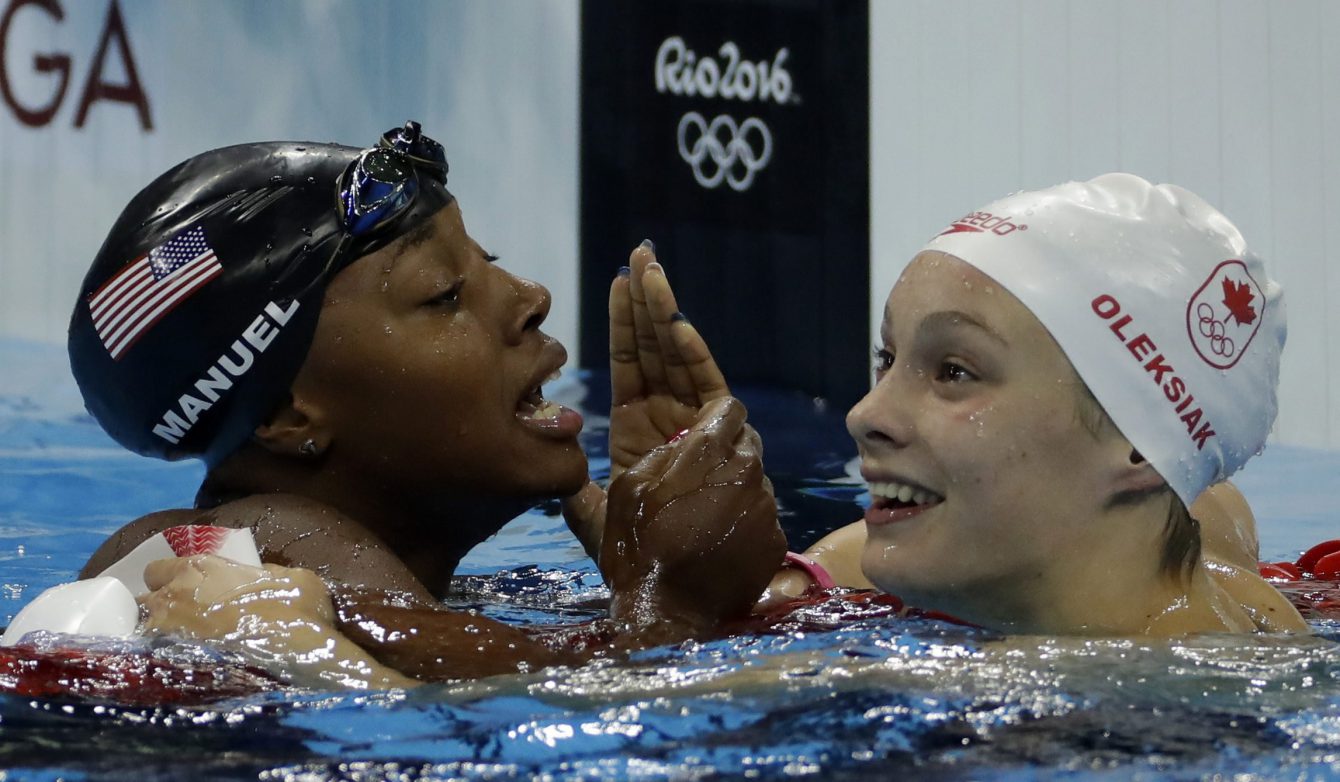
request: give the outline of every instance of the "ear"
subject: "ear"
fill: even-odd
[[[1115,442],[1110,446],[1113,481],[1113,496],[1139,497],[1158,491],[1166,486],[1166,481],[1140,453],[1122,438],[1115,438]]]
[[[326,418],[320,408],[302,397],[290,394],[288,400],[277,408],[267,421],[254,430],[252,438],[254,443],[276,455],[310,459],[325,453],[333,440],[333,436],[325,422]]]

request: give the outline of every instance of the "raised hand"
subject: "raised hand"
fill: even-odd
[[[611,615],[642,625],[666,619],[701,626],[746,615],[781,563],[786,543],[776,519],[776,503],[763,472],[758,435],[745,422],[745,406],[734,398],[726,397],[707,402],[693,426],[678,441],[656,448],[613,481],[609,487],[608,512],[599,562],[613,593]]]
[[[649,452],[694,423],[704,404],[731,394],[725,380],[702,336],[679,312],[675,296],[650,243],[646,241],[631,253],[629,269],[612,282],[609,300],[611,397],[609,447],[611,480],[616,479]],[[565,502],[564,513],[570,526],[594,559],[598,556],[605,511],[605,491],[590,483],[579,494]]]
[[[695,328],[679,312],[675,296],[650,244],[644,242],[631,256],[629,274],[618,277],[611,286],[610,302],[611,410],[610,437],[611,480],[651,450],[696,421],[701,407],[708,402],[729,395],[729,389],[708,347]]]

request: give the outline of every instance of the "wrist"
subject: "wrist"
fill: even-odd
[[[719,618],[706,615],[695,601],[678,598],[656,588],[649,579],[634,588],[617,590],[611,597],[610,617],[640,631],[653,628],[666,634],[678,636],[675,640],[715,626],[719,622]]]

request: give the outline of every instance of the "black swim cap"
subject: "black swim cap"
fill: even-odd
[[[284,400],[311,344],[326,284],[333,275],[354,260],[387,245],[451,202],[442,147],[419,133],[417,122],[384,134],[381,145],[368,151],[339,145],[298,142],[264,142],[217,149],[189,159],[160,176],[133,199],[115,223],[86,276],[71,319],[68,344],[72,368],[89,412],[115,440],[137,453],[168,459],[203,457],[212,466],[236,449]],[[367,211],[350,207],[353,200],[368,203]]]

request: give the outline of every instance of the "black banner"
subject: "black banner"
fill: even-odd
[[[584,0],[582,17],[581,134],[582,359],[587,366],[602,366],[608,357],[608,332],[603,317],[610,279],[639,240],[653,239],[690,320],[704,333],[731,382],[760,382],[798,388],[846,406],[868,388],[869,153],[868,148],[868,10],[865,2],[810,0],[660,0],[654,3]]]

